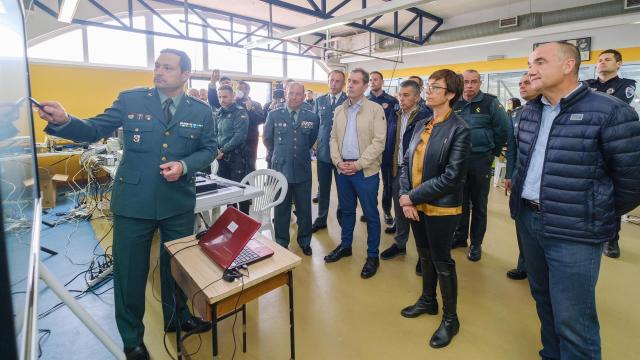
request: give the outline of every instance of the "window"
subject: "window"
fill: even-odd
[[[619,75],[623,78],[627,78],[631,79],[636,80],[636,90],[635,97],[630,104],[639,114],[640,112],[640,64],[631,64],[629,65],[623,65],[620,70]]]
[[[204,64],[203,43],[199,41],[192,41],[181,39],[159,36],[154,36],[154,57],[157,58],[161,50],[168,48],[178,49],[187,53],[191,60],[192,64],[192,71],[204,70]],[[162,15],[165,19],[185,35],[186,35],[185,25],[182,21],[184,20],[184,14],[171,14],[169,15]],[[154,31],[163,33],[179,35],[161,19],[154,15],[153,20],[153,27]],[[189,36],[195,38],[200,38],[202,35],[202,27],[193,25],[189,26]],[[189,21],[197,23],[201,21],[197,18],[189,17]]]
[[[257,75],[279,77],[283,77],[283,54],[273,53],[257,50],[252,50],[252,74]]]
[[[117,30],[90,26],[87,27],[88,47],[88,61],[93,63],[148,67],[147,57],[146,34],[135,33],[124,30]],[[134,29],[145,29],[145,18],[142,16],[133,17]],[[105,24],[119,26],[120,24],[115,21],[110,21]],[[124,22],[128,24],[128,19],[123,19]]]
[[[493,74],[488,74],[488,88],[487,92],[497,96],[499,101],[504,105],[506,105],[508,99],[513,98],[520,98],[519,93],[519,86],[518,84],[525,71],[516,71],[518,72],[513,72]]]
[[[28,56],[32,58],[80,62],[84,61],[84,51],[82,33],[82,29],[75,29],[59,35],[28,48]]]
[[[328,73],[319,65],[318,61],[314,61],[314,71],[313,80],[322,81],[327,81]]]
[[[297,79],[312,80],[313,63],[313,59],[303,57],[288,55],[287,58],[287,77]]]
[[[258,102],[263,106],[271,96],[270,97],[271,88],[271,84],[267,82],[261,82],[247,81],[251,88],[250,95],[251,99]]]
[[[230,71],[248,73],[248,54],[246,49],[236,47],[213,44],[208,44],[208,50],[209,68]],[[207,36],[209,40],[221,42],[231,42],[230,22],[223,20],[214,20],[207,21],[215,28],[219,28],[217,30],[207,29]],[[234,33],[233,40],[237,41],[246,35],[237,33],[235,31],[245,33],[247,30],[247,26],[234,23]],[[246,43],[246,39],[239,43],[242,45]]]

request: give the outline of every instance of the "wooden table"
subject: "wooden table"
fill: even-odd
[[[250,265],[248,269],[248,276],[243,277],[243,282],[237,280],[232,283],[222,280],[223,269],[215,263],[200,249],[194,236],[187,237],[166,243],[165,246],[171,257],[171,272],[178,286],[184,293],[187,299],[193,301],[193,311],[212,323],[213,358],[217,360],[219,351],[218,344],[217,323],[224,318],[241,311],[243,316],[243,351],[246,351],[246,307],[246,303],[284,285],[288,285],[289,293],[290,335],[291,359],[295,359],[294,311],[293,292],[293,275],[292,270],[301,263],[301,258],[290,252],[262,235],[257,234],[256,238],[265,245],[274,250],[274,255]],[[182,357],[180,342],[180,326],[176,326],[176,334],[178,358]]]

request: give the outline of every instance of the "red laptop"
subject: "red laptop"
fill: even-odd
[[[215,262],[225,270],[236,268],[243,265],[247,265],[273,255],[273,250],[261,243],[253,237],[259,229],[261,225],[259,222],[233,207],[228,207],[200,239],[198,243],[204,252]]]

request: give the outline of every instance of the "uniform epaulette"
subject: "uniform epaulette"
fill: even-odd
[[[142,87],[136,87],[131,89],[123,90],[121,93],[141,92],[148,92],[153,90],[152,88],[146,87],[140,86]]]
[[[206,102],[197,97],[192,96],[188,95],[186,95],[189,99],[201,104],[207,107],[211,106]]]

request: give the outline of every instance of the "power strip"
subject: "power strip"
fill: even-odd
[[[103,269],[95,278],[88,281],[87,284],[87,289],[89,289],[100,282],[105,278],[112,273],[113,269],[113,265],[111,263],[111,265]]]

